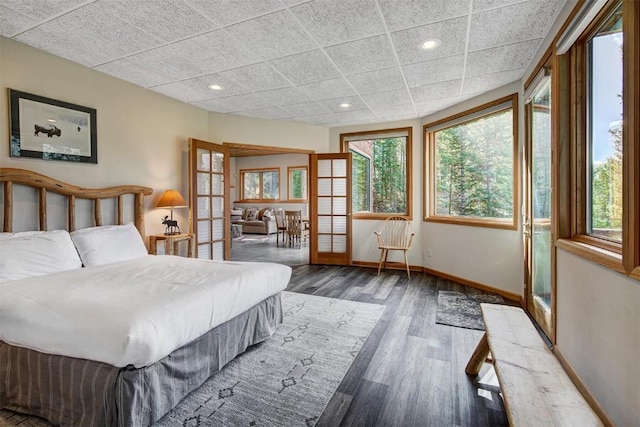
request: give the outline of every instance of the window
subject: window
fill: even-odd
[[[412,128],[401,128],[354,133],[341,134],[342,152],[348,152],[352,154],[352,209],[354,213],[354,218],[367,219],[384,218],[393,215],[402,215],[411,217],[411,172]]]
[[[559,193],[568,195],[560,198],[559,211],[575,212],[564,225],[560,224],[558,246],[604,266],[640,280],[640,151],[638,147],[640,112],[640,85],[637,70],[639,52],[637,47],[640,40],[640,2],[632,0],[610,0],[596,13],[580,14],[561,38],[569,41],[557,45],[558,53],[564,54],[557,57],[558,64],[569,71],[559,85],[560,105],[565,105],[562,115],[576,119],[561,121],[558,132],[571,138],[560,138],[560,153],[567,147],[572,156],[569,160],[560,158],[556,168],[558,175],[564,170],[574,171],[571,176],[560,183]],[[595,16],[590,22],[579,16]],[[587,3],[582,8],[595,7],[595,4]]]
[[[517,181],[516,164],[517,95],[512,95],[455,116],[425,126],[425,153],[428,170],[426,177],[429,182],[428,189],[429,193],[425,200],[429,201],[425,220],[432,221],[516,229],[516,201],[515,185]]]
[[[279,189],[279,179],[280,169],[255,169],[240,170],[242,189],[242,200],[275,200],[279,199],[280,190]]]
[[[297,166],[295,167],[288,167],[288,199],[296,201],[306,201],[308,197],[307,194],[308,177],[307,179],[308,170],[307,166]]]
[[[617,242],[622,242],[622,82],[623,63],[622,58],[622,6],[621,3],[587,41],[587,105],[588,111],[586,141],[587,148],[586,177],[587,182],[586,213],[586,234],[606,240]]]

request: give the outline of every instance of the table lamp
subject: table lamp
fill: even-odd
[[[173,208],[184,208],[188,206],[181,194],[176,190],[166,190],[158,201],[156,205],[157,208],[170,208],[171,214],[170,220],[166,216],[163,220],[163,224],[166,224],[165,235],[171,235],[180,234],[180,229],[176,221],[173,220]]]

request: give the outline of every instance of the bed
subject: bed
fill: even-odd
[[[150,188],[135,186],[123,186],[97,190],[80,188],[25,170],[0,168],[0,178],[4,191],[3,231],[0,235],[0,348],[0,407],[42,417],[57,425],[110,426],[149,425],[158,420],[192,391],[250,346],[269,338],[282,321],[280,294],[290,280],[291,268],[277,264],[228,262],[148,255],[144,246],[144,196],[152,193]],[[15,210],[24,218],[24,196],[15,197],[15,188],[35,187],[37,232],[13,232]],[[48,230],[49,191],[65,196],[66,230]],[[91,227],[76,228],[76,201],[81,198],[88,200],[93,209]],[[31,262],[26,268],[21,261],[26,253]],[[112,217],[114,224],[103,224],[103,217]],[[126,223],[127,212],[133,216],[134,223]],[[124,205],[133,200],[133,210]],[[110,206],[105,200],[114,199]]]

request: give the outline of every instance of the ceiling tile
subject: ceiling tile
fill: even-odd
[[[313,48],[318,47],[288,11],[279,11],[264,16],[237,24],[226,28],[232,35],[260,54],[265,59],[271,59],[313,49]]]
[[[286,105],[283,107],[287,110],[293,113],[295,117],[300,117],[316,115],[322,114],[326,114],[330,113],[330,110],[324,106],[316,102],[307,102],[305,103],[301,103]]]
[[[470,77],[502,71],[527,67],[533,56],[540,45],[541,39],[534,40],[472,52],[468,54],[465,77]]]
[[[425,102],[430,100],[434,100],[459,96],[461,91],[462,79],[447,81],[410,88],[413,99],[415,103]]]
[[[355,95],[355,91],[343,77],[330,79],[299,86],[301,90],[305,92],[311,99],[318,100],[331,99],[340,96],[350,96]]]
[[[391,31],[439,21],[468,14],[470,1],[466,0],[378,0],[386,22],[389,29]]]
[[[272,107],[268,100],[252,94],[243,94],[245,95],[240,95],[194,102],[192,104],[210,111],[214,111],[226,113],[229,112],[250,111],[258,109],[262,109]]]
[[[297,87],[287,87],[284,88],[255,92],[254,95],[266,98],[275,106],[281,106],[288,105],[310,101],[311,100],[302,90]]]
[[[416,111],[412,105],[399,105],[395,106],[382,106],[377,108],[373,108],[374,113],[375,113],[381,117],[388,117],[411,116],[416,116]]]
[[[273,66],[292,82],[296,84],[301,84],[324,80],[337,77],[341,74],[338,71],[320,49],[288,56],[270,61]]]
[[[543,38],[555,18],[563,6],[563,2],[555,0],[533,0],[526,2],[472,14],[468,49],[471,51],[534,39]]]
[[[165,0],[161,2],[154,0],[138,0],[134,2],[127,0],[98,0],[95,5],[148,33],[153,35],[166,42],[177,40],[203,32],[216,28],[211,22],[181,0]]]
[[[359,123],[371,121],[375,121],[377,119],[373,112],[369,110],[359,110],[355,111],[350,111],[338,113],[334,113],[339,122],[346,122]]]
[[[85,65],[93,66],[125,56],[134,52],[150,48],[159,44],[157,39],[103,11],[94,5],[88,5],[20,34],[15,40]]]
[[[465,78],[462,95],[465,95],[482,93],[497,88],[520,79],[526,69],[522,68],[520,69],[512,70],[472,77]]]
[[[360,97],[356,96],[350,97],[344,97],[318,101],[318,103],[324,106],[333,112],[336,113],[366,109],[368,108]],[[348,103],[350,106],[346,108],[340,107],[340,103]]]
[[[157,86],[150,88],[153,90],[186,102],[193,102],[210,99],[221,98],[248,92],[246,88],[219,74],[213,74],[205,76],[171,83]],[[213,90],[208,87],[211,84],[219,84],[223,89],[221,90]]]
[[[294,118],[293,120],[310,124],[317,125],[326,125],[330,123],[335,123],[339,121],[338,117],[333,113],[328,114],[324,114],[308,116]]]
[[[213,1],[209,0],[189,0],[189,3],[214,22],[219,24],[225,26],[252,18],[280,9],[283,5],[277,0],[217,0]]]
[[[37,24],[37,21],[0,4],[0,36],[10,37],[29,28]]]
[[[481,11],[483,10],[490,9],[507,6],[515,3],[519,3],[524,0],[473,0],[473,12]]]
[[[348,79],[359,94],[364,94],[389,91],[392,90],[404,89],[406,86],[399,67],[394,67],[381,70],[378,70],[349,76]]]
[[[443,109],[454,105],[462,101],[465,98],[457,97],[446,98],[435,100],[431,100],[415,104],[416,109],[421,116],[427,115]]]
[[[346,75],[358,73],[390,67],[397,64],[392,47],[386,34],[382,35],[376,36],[325,48],[325,50],[340,70]]]
[[[404,74],[410,88],[411,87],[434,83],[461,78],[463,73],[464,61],[464,55],[451,57],[413,64],[403,66]]]
[[[276,107],[272,107],[268,108],[248,111],[241,111],[237,113],[244,116],[275,120],[279,119],[283,119],[292,117],[292,114],[288,111],[282,108]]]
[[[223,30],[217,30],[212,32],[153,49],[130,57],[130,59],[142,67],[150,69],[157,68],[161,70],[162,74],[169,75],[175,80],[182,80],[209,74],[246,65],[260,61],[258,57],[240,44]]]
[[[391,34],[394,46],[397,51],[400,62],[404,64],[419,62],[451,56],[464,54],[466,43],[466,35],[467,31],[468,17],[461,17],[396,32]],[[425,40],[434,38],[438,39],[442,42],[438,48],[431,50],[424,50],[419,47]]]
[[[379,110],[386,106],[390,106],[411,105],[412,101],[406,89],[403,89],[364,95],[361,96],[371,108]]]
[[[252,91],[261,91],[271,89],[283,88],[292,85],[288,81],[272,68],[269,64],[263,62],[222,72],[221,75],[234,81]]]
[[[171,81],[172,77],[168,74],[164,74],[162,70],[158,67],[152,68],[146,67],[128,58],[121,59],[103,64],[94,68],[95,69],[113,76],[139,85],[143,87],[147,87],[159,85]]]
[[[292,7],[291,10],[319,44],[325,46],[383,33],[386,29],[380,17],[374,0],[317,0]]]
[[[2,4],[7,7],[39,21],[46,19],[77,7],[86,2],[86,0],[11,0],[2,0]]]

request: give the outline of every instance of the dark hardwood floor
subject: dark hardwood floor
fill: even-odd
[[[504,426],[508,424],[494,371],[489,365],[485,365],[477,378],[471,378],[463,371],[483,332],[436,324],[437,290],[449,290],[471,293],[481,293],[481,291],[426,274],[413,273],[410,281],[403,271],[389,270],[376,277],[376,269],[354,267],[308,266],[308,245],[299,248],[276,247],[275,234],[268,241],[236,243],[232,247],[232,260],[276,262],[293,266],[293,275],[287,290],[316,295],[386,305],[385,312],[367,340],[318,422],[318,426]]]
[[[293,267],[293,275],[287,290],[310,294],[386,305],[385,312],[367,340],[318,422],[317,426],[499,426],[508,425],[494,370],[486,363],[477,379],[467,376],[464,371],[466,364],[482,335],[480,331],[435,324],[438,290],[451,290],[470,293],[482,293],[477,290],[426,274],[413,273],[410,281],[402,271],[388,271],[376,277],[376,270],[367,268],[301,265]]]

